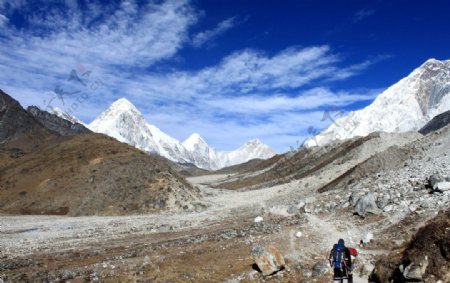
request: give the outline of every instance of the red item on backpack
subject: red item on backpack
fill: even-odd
[[[357,257],[358,255],[358,251],[354,248],[349,248],[349,253],[350,251],[351,256]]]

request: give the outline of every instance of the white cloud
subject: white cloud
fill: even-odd
[[[248,49],[233,52],[221,60],[219,64],[195,71],[145,72],[143,66],[152,66],[165,59],[175,56],[180,49],[189,43],[189,28],[197,21],[197,13],[187,1],[172,1],[149,3],[141,8],[133,1],[122,2],[119,6],[104,7],[91,3],[89,8],[82,11],[75,5],[43,15],[30,16],[31,25],[37,29],[21,31],[8,24],[7,28],[1,29],[0,46],[0,87],[15,97],[26,106],[34,103],[45,108],[51,99],[53,106],[71,112],[86,122],[90,122],[114,100],[125,96],[135,103],[149,121],[180,140],[198,131],[214,146],[224,149],[231,149],[251,138],[260,138],[278,150],[286,150],[298,140],[308,135],[308,126],[325,127],[326,121],[321,121],[324,107],[333,106],[341,107],[373,98],[375,91],[336,91],[320,86],[334,80],[341,80],[357,75],[377,60],[369,60],[355,65],[345,65],[340,56],[334,53],[331,46],[291,47],[274,54]],[[68,81],[69,75],[74,68],[81,74],[84,69],[92,72],[89,77],[82,77],[90,83],[101,79],[102,86],[93,90],[74,81]],[[237,20],[231,18],[203,35],[203,40],[209,40],[233,26]],[[59,84],[66,92],[81,91],[59,99],[54,91]],[[20,5],[13,9],[25,9]]]
[[[237,21],[235,17],[231,17],[219,23],[215,28],[201,32],[195,35],[192,40],[192,45],[197,48],[202,46],[203,45],[207,42],[212,40],[217,37],[221,34],[241,23],[241,22]]]
[[[260,95],[256,95],[233,97],[227,97],[211,100],[206,103],[209,107],[213,107],[217,111],[226,111],[230,113],[255,114],[262,114],[285,111],[298,111],[313,110],[320,107],[329,106],[337,107],[344,106],[360,101],[366,101],[374,99],[379,91],[373,91],[361,93],[339,92],[333,92],[328,89],[320,88],[315,88],[299,94],[295,96],[279,95],[268,96]]]
[[[172,57],[182,46],[187,39],[188,27],[196,22],[196,15],[191,10],[188,1],[178,1],[172,0],[157,4],[150,3],[142,7],[131,1],[124,1],[110,13],[101,13],[103,8],[95,4],[90,4],[87,14],[73,7],[67,10],[54,8],[44,14],[40,11],[30,14],[28,18],[34,30],[22,35],[19,31],[11,31],[9,39],[13,44],[25,46],[33,52],[51,57],[52,61],[59,60],[67,61],[67,58],[102,66],[115,65],[142,65],[147,66],[164,59]],[[101,21],[95,20],[100,15],[105,18]],[[35,61],[41,61],[39,57]]]

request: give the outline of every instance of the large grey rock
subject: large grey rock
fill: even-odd
[[[369,192],[358,200],[355,207],[355,213],[359,215],[364,217],[368,213],[376,214],[380,212],[380,211],[377,206],[374,194],[370,192]]]

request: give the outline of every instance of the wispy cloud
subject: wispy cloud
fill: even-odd
[[[202,46],[206,43],[213,40],[214,39],[228,30],[243,22],[242,20],[237,20],[237,18],[235,17],[231,17],[219,23],[215,28],[201,32],[200,32],[193,36],[192,41],[192,45],[197,48],[201,47]]]
[[[5,15],[1,14],[0,15],[0,27],[4,27],[8,22],[8,19]]]
[[[196,71],[178,70],[167,72],[153,71],[152,67],[167,59],[177,55],[179,50],[192,44],[189,30],[197,21],[198,11],[187,1],[170,0],[162,2],[156,1],[142,6],[132,1],[125,1],[106,7],[93,3],[83,10],[73,3],[62,8],[46,10],[45,3],[39,13],[26,5],[9,6],[5,9],[6,17],[13,11],[27,12],[30,29],[15,28],[10,21],[0,31],[0,86],[26,105],[36,104],[44,108],[53,97],[59,85],[68,92],[81,91],[67,96],[62,100],[55,99],[53,106],[71,112],[86,122],[90,122],[114,100],[121,97],[127,97],[141,110],[149,121],[180,140],[198,131],[213,145],[223,149],[231,149],[251,138],[260,138],[281,152],[285,150],[297,140],[308,135],[308,126],[325,127],[326,121],[320,121],[325,107],[334,106],[345,107],[354,103],[373,99],[377,90],[353,91],[338,91],[325,87],[318,87],[331,81],[342,80],[358,75],[377,61],[376,59],[350,65],[329,46],[290,47],[273,54],[266,53],[260,50],[246,49],[232,52],[217,64]],[[77,72],[81,69],[90,71],[89,80],[101,79],[103,85],[94,91],[83,88],[75,81],[69,81],[70,73],[74,68]],[[213,29],[196,35],[199,46],[238,24],[237,18],[229,18]]]
[[[376,10],[375,9],[371,9],[365,8],[366,9],[362,9],[358,11],[357,11],[353,17],[353,22],[358,22],[375,14],[376,12]]]

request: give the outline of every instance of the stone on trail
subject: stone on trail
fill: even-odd
[[[299,231],[294,235],[298,238],[302,237],[302,232]]]
[[[263,221],[263,218],[261,216],[257,216],[254,220],[255,223],[259,223]]]
[[[270,245],[266,247],[263,247],[259,245],[254,245],[251,251],[251,255],[253,259],[264,276],[270,275],[275,273],[283,269],[285,265],[285,261],[278,249]]]

